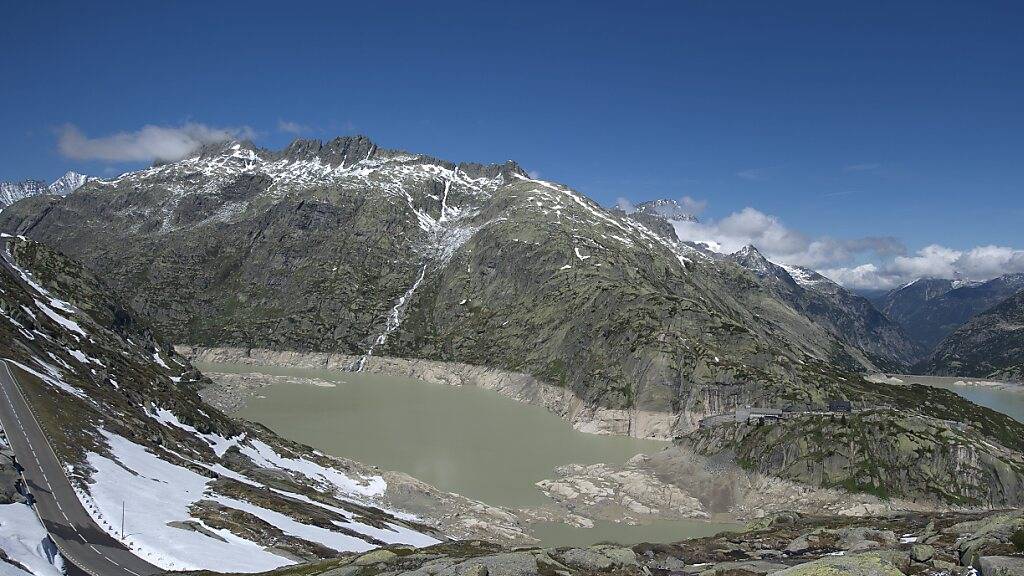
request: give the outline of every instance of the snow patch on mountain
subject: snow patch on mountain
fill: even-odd
[[[287,558],[266,551],[258,544],[240,537],[227,530],[214,528],[193,517],[190,511],[191,506],[206,497],[207,487],[211,479],[157,457],[142,446],[112,433],[102,431],[109,448],[110,456],[90,453],[86,459],[95,472],[88,490],[77,489],[78,495],[94,520],[109,533],[119,534],[121,513],[124,506],[125,541],[138,556],[159,567],[168,570],[196,570],[207,569],[228,572],[255,572],[269,570],[294,563]],[[220,538],[174,526],[187,521],[196,523]]]

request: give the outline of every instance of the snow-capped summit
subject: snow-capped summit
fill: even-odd
[[[46,194],[53,194],[63,196],[72,192],[84,184],[90,177],[69,170],[60,178],[49,185],[39,180],[27,180],[20,182],[0,182],[0,209],[28,197]]]
[[[730,255],[729,259],[735,262],[745,268],[754,272],[763,277],[772,273],[775,267],[754,245],[749,244]]]
[[[88,181],[89,177],[85,175],[77,173],[73,171],[69,171],[48,186],[49,193],[64,196],[76,190]]]

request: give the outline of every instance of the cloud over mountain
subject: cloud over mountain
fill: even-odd
[[[181,159],[205,144],[219,142],[235,138],[253,138],[256,132],[248,127],[213,127],[200,123],[189,122],[178,126],[168,126],[146,125],[136,131],[115,133],[107,136],[89,137],[75,125],[67,124],[58,129],[58,149],[63,156],[77,160],[97,160],[111,162],[137,162],[170,161]]]
[[[960,276],[974,280],[985,280],[1009,273],[1024,272],[1024,250],[1008,247],[991,245],[974,247],[968,250],[958,250],[934,244],[923,248],[913,255],[897,257],[879,264],[868,263],[850,267],[839,267],[821,270],[823,274],[848,287],[860,288],[890,289],[920,277],[951,278]]]
[[[682,240],[704,243],[717,252],[732,253],[751,243],[770,259],[776,262],[813,268],[837,282],[851,288],[889,289],[920,277],[951,278],[962,277],[974,280],[987,280],[1006,273],[1024,272],[1024,250],[1004,246],[988,245],[962,250],[931,244],[910,255],[902,240],[889,236],[874,236],[850,239],[841,239],[824,236],[815,237],[787,226],[778,217],[747,207],[718,220],[692,221],[677,221],[673,223],[678,237]]]
[[[869,237],[854,239],[837,239],[823,236],[815,238],[786,226],[780,219],[751,207],[747,207],[716,221],[696,222],[675,222],[676,233],[679,239],[705,243],[717,251],[728,253],[734,252],[749,244],[753,244],[770,258],[783,263],[813,267],[819,267],[847,262],[856,257],[865,254],[884,257],[902,253],[906,250],[900,241],[891,237]]]

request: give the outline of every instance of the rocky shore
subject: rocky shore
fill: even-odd
[[[728,460],[708,458],[676,445],[656,454],[637,456],[623,464],[595,464],[586,466],[568,463],[552,471],[552,477],[537,483],[537,487],[551,499],[551,505],[540,509],[499,510],[494,519],[505,533],[501,541],[530,542],[529,525],[534,522],[557,521],[583,527],[602,521],[642,524],[660,520],[705,519],[727,522],[757,518],[783,511],[860,516],[904,510],[935,510],[927,505],[896,499],[884,499],[868,494],[852,494],[842,490],[811,487],[745,470]],[[298,385],[331,385],[328,381],[290,376],[255,373],[211,373],[212,381],[200,392],[206,401],[228,412],[236,411],[267,386],[283,383]],[[295,355],[287,353],[268,353],[242,354],[236,348],[190,352],[198,361],[227,362],[257,366],[281,366],[273,360],[282,359],[291,367],[342,369],[348,357],[337,355]],[[383,358],[378,362],[367,362],[367,369],[394,375],[398,366],[406,371],[401,375],[456,385],[470,385],[488,377],[486,372],[476,367],[472,370],[444,372],[450,365]],[[475,381],[465,375],[474,374]]]
[[[1024,512],[1010,511],[986,515],[956,514],[903,514],[867,519],[809,516],[789,512],[770,516],[748,526],[745,530],[667,544],[641,544],[630,547],[600,544],[584,548],[508,548],[480,541],[447,543],[423,549],[394,546],[326,562],[291,567],[268,573],[277,576],[426,576],[430,575],[517,576],[540,575],[576,576],[604,574],[623,576],[827,576],[839,575],[860,576],[1021,576],[1024,572]]]
[[[671,413],[640,410],[623,410],[589,406],[569,390],[542,382],[530,375],[468,364],[415,359],[370,356],[364,363],[363,370],[367,372],[422,380],[426,382],[456,386],[474,386],[495,391],[518,401],[543,407],[570,422],[574,429],[594,434],[611,434],[665,440],[672,439],[680,416]],[[222,363],[348,371],[361,357],[341,354],[226,347],[205,348],[178,344],[174,349],[194,362]],[[261,386],[256,379],[229,376],[227,384],[217,384],[203,393],[205,400],[228,412],[237,411]]]

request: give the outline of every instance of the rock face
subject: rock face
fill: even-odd
[[[78,259],[109,281],[120,296],[150,317],[161,332],[181,343],[425,359],[496,368],[566,389],[585,406],[629,424],[637,414],[666,413],[679,431],[690,430],[703,415],[729,409],[730,402],[769,399],[790,390],[813,390],[842,373],[890,365],[876,351],[860,349],[897,339],[868,327],[848,330],[843,323],[820,324],[810,305],[795,307],[746,270],[664,236],[630,215],[607,210],[566,186],[530,178],[514,162],[500,165],[457,164],[376,146],[364,137],[298,142],[272,153],[241,142],[206,147],[190,158],[108,180],[91,181],[68,197],[31,197],[2,212],[0,228],[42,241]],[[645,215],[663,217],[654,206]]]
[[[875,303],[882,312],[901,326],[910,337],[927,351],[933,350],[940,341],[978,314],[1000,303],[1024,288],[1024,274],[1009,274],[984,282],[971,282],[924,278],[894,290],[876,299]]]
[[[866,408],[850,414],[798,414],[772,424],[729,424],[702,429],[686,437],[683,442],[698,453],[709,455],[730,453],[743,467],[805,484],[875,494],[885,499],[891,497],[983,507],[1022,506],[1024,496],[1024,425],[1008,417],[964,402],[952,393],[931,395],[920,412]],[[884,387],[866,387],[861,398],[878,398],[862,405],[883,404],[900,405],[901,399],[897,396],[881,401],[879,396],[891,393]],[[914,387],[890,389],[908,404],[918,393]]]
[[[70,171],[57,180],[48,185],[44,182],[36,180],[28,180],[21,182],[0,182],[0,210],[22,199],[35,196],[49,194],[61,196],[67,195],[83,185],[88,180],[87,176]]]
[[[990,556],[981,556],[979,560],[980,571],[983,576],[1024,576],[1024,557]]]
[[[912,341],[897,324],[885,317],[867,299],[852,293],[813,270],[797,266],[780,266],[769,261],[753,246],[748,246],[727,258],[758,276],[762,284],[777,297],[836,337],[850,343],[867,354],[870,360],[885,370],[899,370],[919,359],[924,350]]]
[[[917,368],[924,373],[937,375],[966,376],[1016,381],[1024,380],[1024,292],[1018,292],[998,305],[975,317],[940,342],[930,358]]]

